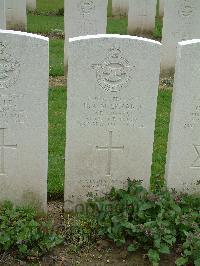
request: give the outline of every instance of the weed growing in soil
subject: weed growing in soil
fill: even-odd
[[[65,230],[66,241],[70,246],[70,251],[75,252],[77,252],[83,248],[87,248],[88,247],[98,239],[97,221],[94,216],[91,216],[86,214],[82,214],[81,213],[74,216],[72,217],[68,217]]]
[[[127,246],[129,252],[133,252],[142,248],[146,251],[150,260],[154,266],[159,264],[160,254],[169,254],[176,251],[177,256],[176,265],[180,266],[192,263],[196,266],[200,266],[200,197],[190,196],[186,194],[179,194],[174,191],[170,191],[164,188],[154,192],[150,192],[142,187],[141,182],[129,180],[127,190],[118,189],[113,189],[104,197],[91,200],[88,203],[92,209],[90,215],[91,219],[96,219],[96,223],[93,222],[92,227],[88,223],[86,227],[94,236],[95,230],[102,237],[107,237],[111,240],[118,246]],[[84,237],[82,226],[85,228],[85,225],[79,224],[79,233]],[[91,237],[89,232],[88,237]]]
[[[36,259],[40,256],[43,255],[49,251],[54,247],[62,243],[62,238],[53,232],[53,230],[51,222],[47,220],[45,216],[38,216],[35,210],[30,208],[13,208],[11,203],[8,202],[0,206],[0,252],[9,251],[14,251],[18,257],[25,259]]]

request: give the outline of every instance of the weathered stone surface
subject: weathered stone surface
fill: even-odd
[[[164,15],[164,4],[165,0],[159,0],[159,16],[163,17]]]
[[[5,9],[5,0],[0,0],[0,29],[6,29],[6,24]]]
[[[106,33],[107,21],[107,10],[108,0],[65,0],[65,46],[64,50],[65,57],[64,61],[65,69],[65,74],[67,74],[68,50],[69,38],[88,35],[102,34]]]
[[[128,5],[129,0],[112,0],[112,15],[115,16],[123,16],[128,15]]]
[[[11,31],[4,31],[0,30],[0,88],[1,92],[0,97],[0,201],[8,200],[17,205],[21,205],[30,204],[46,211],[47,203],[47,175],[48,153],[48,38],[41,37],[36,35]]]
[[[6,7],[6,28],[9,29],[25,31],[27,30],[27,24],[26,5],[26,0],[7,0],[5,1]]]
[[[130,35],[134,35],[144,33],[150,33],[154,31],[155,25],[156,10],[157,0],[129,0],[128,24],[128,32]]]
[[[163,26],[163,33],[162,42],[163,46],[161,64],[161,70],[164,76],[170,74],[174,72],[176,57],[176,50],[178,42],[185,40],[197,39],[200,38],[200,15],[199,17],[200,11],[200,0],[166,0],[165,3],[165,12]]]
[[[171,115],[170,129],[168,145],[168,150],[166,172],[167,183],[170,188],[174,188],[179,191],[189,192],[191,193],[196,192],[200,192],[200,96],[199,92],[200,76],[200,40],[194,40],[192,41],[187,41],[179,43],[178,47],[177,56],[176,72]]]
[[[27,0],[27,9],[32,11],[36,10],[36,0]]]
[[[70,39],[69,56],[68,91],[67,134],[66,165],[65,202],[65,210],[71,210],[79,203],[86,199],[89,192],[100,195],[107,192],[112,186],[123,187],[128,178],[142,179],[144,187],[149,187],[151,168],[158,88],[160,63],[160,43],[137,37],[114,35],[98,35]]]

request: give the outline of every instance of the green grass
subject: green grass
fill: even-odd
[[[155,39],[161,40],[162,36],[162,24],[163,26],[162,21],[163,20],[159,17],[157,17],[156,20],[155,27],[153,35]]]
[[[157,115],[155,132],[154,147],[153,157],[152,164],[152,185],[153,187],[158,186],[163,183],[163,179],[165,171],[166,157],[167,148],[168,134],[169,129],[170,113],[171,105],[172,91],[170,90],[160,90],[159,92],[157,110]]]
[[[53,76],[60,76],[64,75],[64,41],[62,40],[51,40],[50,43],[50,75]]]
[[[113,18],[109,18],[108,20],[107,29],[107,33],[112,34],[120,34],[122,35],[127,34],[128,21],[127,18],[123,18],[117,19]]]
[[[64,7],[64,0],[37,0],[37,11],[40,12],[49,12],[53,11],[58,10]]]
[[[35,33],[51,33],[56,30],[59,30],[64,31],[64,17],[62,16],[53,16],[35,15],[29,14],[27,24],[28,22],[28,32]]]
[[[66,88],[51,88],[49,91],[49,160],[48,183],[48,192],[50,196],[62,196],[64,189],[64,168],[65,146],[65,139],[66,109]]]
[[[108,0],[108,10],[107,11],[108,17],[111,17],[112,15],[112,0]]]

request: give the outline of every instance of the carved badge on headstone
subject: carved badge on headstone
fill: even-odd
[[[16,83],[19,77],[20,69],[20,63],[7,51],[8,47],[6,43],[4,42],[0,42],[0,89],[6,89],[10,87]]]
[[[118,92],[122,89],[126,87],[133,76],[133,72],[134,66],[130,66],[129,61],[125,58],[124,58],[120,49],[118,48],[114,48],[110,49],[107,56],[100,64],[92,65],[92,66],[96,71],[97,82],[100,86],[102,88],[106,91],[111,92]]]
[[[94,11],[95,7],[94,0],[81,0],[79,4],[79,9],[82,16],[88,15],[92,12]]]
[[[184,0],[182,4],[182,6],[179,12],[183,17],[187,17],[191,16],[193,12],[193,8],[190,2],[191,1],[185,0]]]

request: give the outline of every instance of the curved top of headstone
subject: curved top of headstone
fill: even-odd
[[[9,34],[13,35],[24,36],[32,38],[34,38],[42,40],[48,41],[49,39],[50,38],[39,35],[25,32],[18,31],[8,30],[4,30],[0,29],[0,34]]]
[[[69,42],[80,41],[80,40],[97,39],[104,39],[102,38],[109,39],[126,39],[138,41],[142,41],[150,43],[158,44],[159,45],[163,45],[159,42],[154,40],[141,37],[127,35],[111,34],[99,34],[95,35],[90,35],[82,36],[71,38],[69,38]]]
[[[200,43],[200,39],[191,39],[193,40],[188,40],[179,42],[178,44],[181,46],[189,45],[192,44],[190,45],[195,44],[199,44]]]

